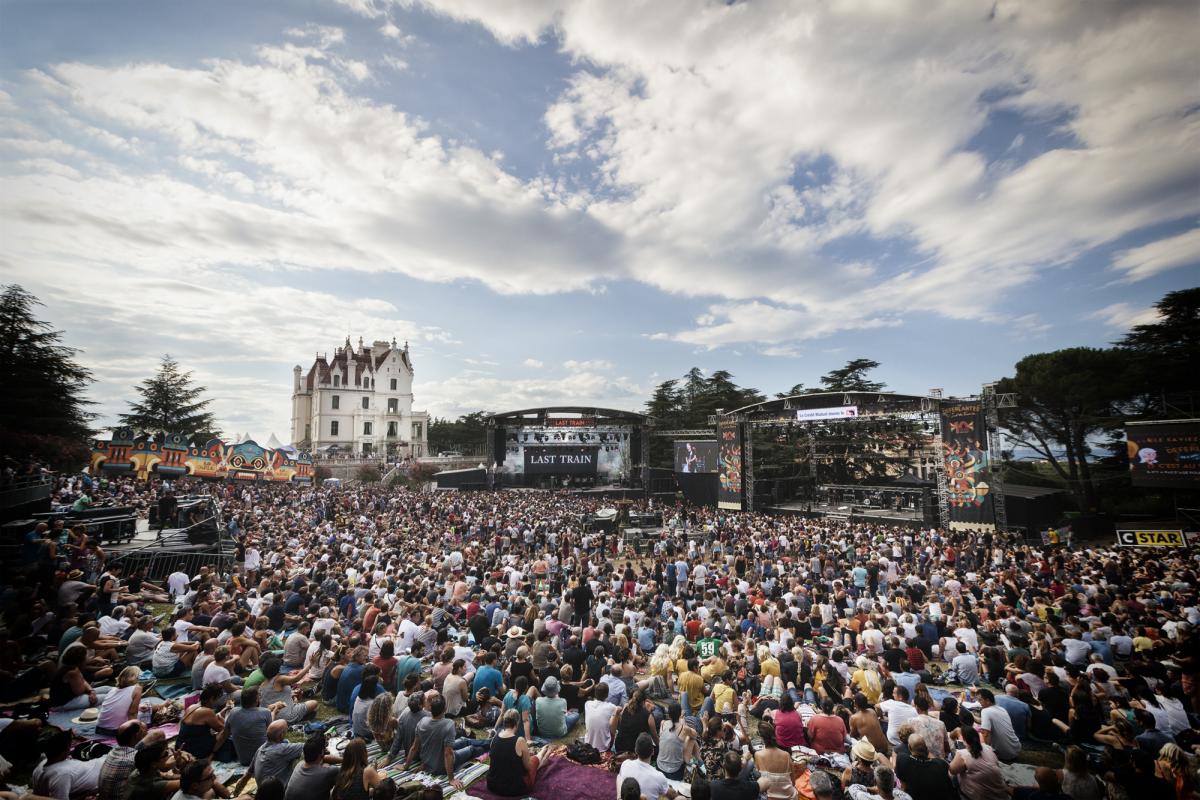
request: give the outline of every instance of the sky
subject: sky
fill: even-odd
[[[564,403],[640,409],[657,383],[697,366],[773,394],[863,356],[882,363],[875,376],[897,392],[967,395],[1008,374],[1023,355],[1072,346],[1104,346],[1154,315],[1153,304],[1167,292],[1200,284],[1200,21],[1194,2],[887,0],[705,2],[701,0],[209,0],[203,1],[0,0],[0,282],[25,285],[98,379],[91,389],[101,424],[111,423],[165,352],[207,385],[222,430],[288,439],[292,369],[350,339],[409,341],[415,369],[415,407],[440,416]]]

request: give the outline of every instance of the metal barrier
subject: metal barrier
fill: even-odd
[[[207,566],[219,576],[231,574],[234,563],[234,555],[230,552],[196,552],[158,548],[151,550],[138,550],[120,554],[121,558],[112,561],[120,560],[126,574],[144,567],[146,580],[157,582],[164,579],[173,572],[180,571],[190,576],[198,574],[202,566]]]
[[[10,508],[50,498],[52,487],[51,481],[47,479],[28,479],[8,484],[0,490],[0,508]]]

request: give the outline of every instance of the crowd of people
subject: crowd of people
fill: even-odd
[[[0,755],[15,765],[32,764],[31,793],[60,800],[185,800],[238,795],[253,781],[259,799],[389,800],[396,789],[380,767],[398,761],[462,787],[458,776],[480,755],[489,754],[486,787],[497,796],[528,796],[548,758],[567,757],[612,767],[619,798],[672,798],[684,784],[693,800],[737,798],[1033,800],[1190,797],[1195,789],[1200,702],[1196,557],[1185,549],[1150,551],[1086,545],[1039,547],[1000,533],[970,533],[662,505],[667,527],[641,546],[588,525],[604,500],[557,492],[424,493],[378,484],[323,487],[183,483],[170,487],[175,495],[211,492],[237,549],[234,564],[171,574],[157,584],[103,554],[82,529],[39,525],[25,538],[21,559],[0,593],[0,695],[8,702],[47,690],[52,709],[77,711],[118,743],[104,758],[82,761],[73,753],[71,735],[33,718],[0,717]],[[160,683],[189,682],[198,699],[184,710],[172,742],[148,726],[144,707],[151,673]],[[166,486],[71,479],[58,492],[84,491],[148,508],[165,496]],[[314,718],[345,717],[351,741],[335,756]],[[213,765],[233,762],[247,770],[231,788],[215,780]],[[1011,785],[1009,764],[1040,763],[1029,786]]]

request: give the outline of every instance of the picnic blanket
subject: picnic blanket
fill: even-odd
[[[179,698],[193,691],[189,682],[180,683],[166,684],[161,683],[156,685],[153,690],[159,697],[170,700]]]
[[[563,800],[568,797],[574,800],[612,800],[616,795],[616,775],[611,773],[575,763],[564,757],[552,757],[539,768],[535,785],[528,796],[540,800]],[[467,790],[468,795],[485,800],[505,800],[487,790],[486,781],[481,781]]]
[[[96,732],[96,722],[74,722],[74,719],[82,714],[82,709],[67,711],[50,711],[47,718],[49,724],[60,729],[72,731],[78,737],[109,743],[116,742],[111,737],[107,737]],[[156,706],[167,701],[160,698],[145,696],[142,701]],[[172,730],[168,733],[168,737],[173,736],[178,732],[178,726],[174,725]],[[168,725],[161,728],[165,732],[173,726]]]

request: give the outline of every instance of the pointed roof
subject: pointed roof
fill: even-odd
[[[279,441],[274,433],[272,432],[269,438],[266,446],[270,449],[276,450],[283,449],[283,445]]]

